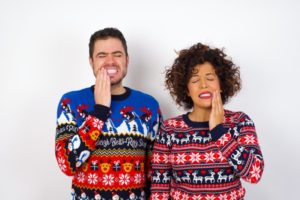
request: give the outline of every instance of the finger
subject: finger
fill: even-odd
[[[214,90],[213,92],[212,105],[212,113],[215,113],[216,111],[216,95]]]
[[[217,96],[216,99],[218,112],[221,113],[222,111],[222,107],[221,96],[219,91],[216,91]]]
[[[219,111],[221,115],[224,115],[224,106],[222,100],[221,94],[219,90],[218,95],[218,99]]]

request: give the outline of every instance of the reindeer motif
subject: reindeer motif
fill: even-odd
[[[233,166],[234,169],[237,170],[237,165],[236,165],[229,159],[228,161],[231,166]]]
[[[177,174],[174,170],[173,175],[174,179],[175,178],[177,183],[180,183],[181,182],[181,178],[177,176]]]
[[[208,137],[203,137],[203,143],[207,143],[207,142],[211,141],[212,138],[210,133]]]
[[[180,179],[182,179],[182,181],[186,181],[190,183],[191,181],[190,177],[190,173],[185,171],[186,172],[184,172],[186,176],[184,176]]]
[[[153,177],[153,182],[157,182],[156,183],[160,182],[160,177],[161,173],[158,171],[156,171],[156,175],[158,176],[153,176],[152,179]]]
[[[233,137],[237,138],[239,135],[240,134],[238,130],[237,131],[237,127],[234,127],[233,129],[234,133],[233,131]]]
[[[239,159],[241,155],[241,152],[239,150],[235,150],[236,154],[232,154],[231,157],[231,158],[237,162],[237,164],[241,164],[244,163],[240,160]]]
[[[228,181],[232,181],[234,177],[234,176],[235,175],[231,174],[229,175],[228,176]]]
[[[173,133],[171,136],[171,141],[174,142],[176,141],[176,144],[179,144],[179,139],[175,138],[175,135]]]
[[[220,170],[218,173],[218,177],[217,181],[218,183],[222,183],[223,179],[224,181],[225,183],[226,181],[228,176],[227,175],[223,175],[221,174],[225,171],[224,170]]]
[[[189,141],[190,135],[187,135],[187,137],[182,139],[181,140],[181,144],[188,143]]]
[[[199,180],[202,184],[203,180],[203,177],[201,176],[197,176],[198,170],[197,170],[192,173],[193,177],[193,183],[198,183]]]
[[[206,184],[209,180],[211,182],[209,183],[214,183],[215,181],[214,176],[215,174],[216,173],[210,170],[209,171],[211,175],[210,176],[206,176],[204,177],[205,181]]]
[[[169,134],[168,133],[167,138],[166,144],[169,146],[171,145],[171,138]]]
[[[194,142],[199,141],[200,144],[201,142],[203,138],[203,137],[199,135],[198,137],[197,134],[193,134],[193,138],[192,141]]]
[[[162,182],[165,183],[167,183],[170,179],[170,177],[166,175],[169,173],[167,171],[163,173],[163,178]]]
[[[163,135],[161,135],[160,143],[161,142],[163,145],[164,143],[165,145],[166,141]]]

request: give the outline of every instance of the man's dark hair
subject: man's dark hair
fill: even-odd
[[[127,45],[126,41],[121,31],[116,28],[113,28],[109,27],[101,30],[96,31],[92,36],[91,34],[89,45],[89,55],[91,59],[94,51],[94,45],[97,40],[104,40],[110,38],[115,38],[120,40],[121,41],[126,54],[126,56],[128,56]]]

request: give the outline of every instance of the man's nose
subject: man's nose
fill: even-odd
[[[106,63],[109,64],[113,64],[114,63],[114,59],[113,55],[107,55],[106,59]]]

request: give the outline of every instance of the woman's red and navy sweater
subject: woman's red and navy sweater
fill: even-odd
[[[155,142],[152,161],[152,174],[151,197],[152,200],[162,199],[166,200],[170,199],[181,200],[240,200],[244,198],[246,190],[242,187],[240,179],[244,180],[251,183],[257,183],[261,178],[264,166],[264,162],[258,141],[253,121],[244,113],[225,110],[224,123],[219,125],[209,132],[209,122],[193,122],[188,117],[188,113],[165,121],[161,127]]]
[[[159,127],[161,119],[158,102],[151,96],[132,89],[126,88],[126,93],[122,95],[112,95],[111,108],[99,105],[95,105],[94,98],[94,88],[90,87],[77,91],[69,92],[62,97],[58,106],[55,151],[58,164],[60,168],[66,175],[73,176],[72,185],[72,199],[80,200],[137,199],[144,199],[149,194],[150,174],[150,159],[146,158],[151,155],[153,147],[153,142]]]

